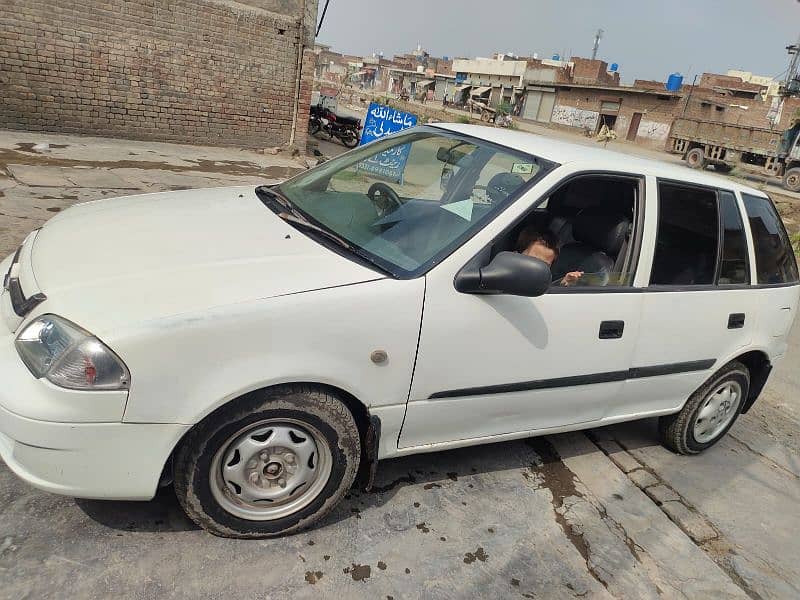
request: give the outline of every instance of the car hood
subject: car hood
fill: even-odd
[[[49,298],[38,312],[56,312],[97,333],[116,324],[162,317],[222,305],[358,283],[383,278],[382,274],[334,252],[289,225],[261,203],[253,187],[235,187],[159,193],[100,200],[71,207],[47,222],[37,235],[31,255],[32,270],[38,287]]]

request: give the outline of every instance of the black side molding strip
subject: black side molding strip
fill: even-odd
[[[674,374],[708,370],[716,363],[715,359],[703,360],[639,367],[626,370],[539,380],[442,391],[430,395],[428,399],[437,399],[497,394],[544,389],[548,389],[624,381],[631,379],[646,378]]]

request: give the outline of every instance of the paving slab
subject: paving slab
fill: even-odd
[[[129,181],[121,177],[109,169],[99,168],[62,168],[62,175],[69,181],[73,183],[75,187],[88,188],[117,189],[136,189],[142,187],[136,183]]]
[[[744,590],[734,583],[731,577],[666,516],[627,476],[601,453],[592,449],[593,445],[585,435],[578,433],[553,437],[553,443],[567,468],[572,471],[612,521],[624,531],[663,597],[686,598],[749,598]]]
[[[36,187],[78,187],[74,183],[67,178],[60,168],[49,166],[37,166],[17,164],[7,164],[6,169],[16,182],[29,186]]]

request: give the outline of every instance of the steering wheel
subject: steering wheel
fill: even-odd
[[[367,195],[375,207],[379,217],[382,217],[401,207],[402,203],[397,193],[387,184],[380,182],[376,182],[368,188]]]

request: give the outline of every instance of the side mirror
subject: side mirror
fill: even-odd
[[[546,292],[550,286],[552,279],[550,268],[544,261],[518,253],[506,252],[499,252],[488,265],[478,269],[465,268],[456,275],[455,286],[457,290],[464,293],[483,294],[504,294],[528,297],[540,296]]]

